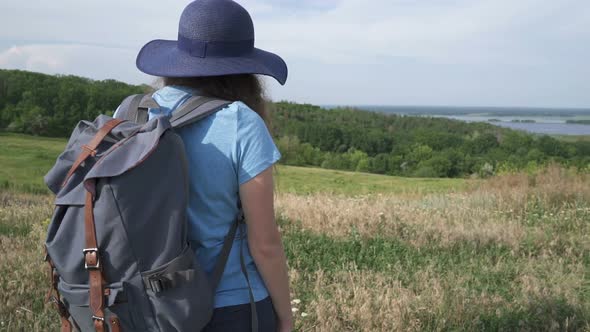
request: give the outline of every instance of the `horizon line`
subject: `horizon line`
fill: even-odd
[[[429,105],[407,104],[317,104],[317,106],[324,108],[328,107],[337,108],[347,108],[345,107],[356,108],[366,107],[373,108],[439,108],[451,109],[455,108],[476,109],[493,109],[506,110],[510,109],[513,110],[517,109],[524,110],[558,110],[590,112],[590,107],[581,107],[559,106],[495,106],[473,105]]]

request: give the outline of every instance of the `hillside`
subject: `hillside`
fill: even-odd
[[[351,109],[337,109],[325,110],[317,106],[288,103],[276,103],[273,109],[273,130],[277,137],[277,143],[283,155],[283,163],[291,165],[310,165],[331,169],[352,170],[383,174],[420,177],[463,177],[474,174],[484,177],[501,170],[516,170],[529,169],[554,162],[585,169],[590,166],[590,142],[582,139],[562,141],[552,137],[529,134],[483,123],[468,123],[450,119],[378,114]]]
[[[418,193],[439,192],[463,188],[467,186],[467,181],[460,179],[424,179],[396,177],[372,174],[296,167],[283,165],[279,165],[276,170],[277,184],[277,191],[283,193],[307,194],[320,193],[358,195],[373,193]],[[44,184],[42,178],[53,165],[56,158],[65,146],[67,140],[59,138],[42,138],[26,135],[0,133],[0,189],[37,194],[49,194],[48,190]]]
[[[310,166],[332,169],[412,177],[440,177],[457,178],[473,176],[486,177],[503,170],[535,169],[554,162],[584,170],[590,168],[590,142],[582,140],[573,142],[563,141],[547,136],[537,136],[498,127],[484,123],[469,123],[448,119],[390,115],[347,108],[323,109],[318,106],[281,102],[268,105],[271,110],[271,129],[282,155],[281,164],[297,166]],[[44,136],[67,137],[79,119],[92,119],[100,113],[111,114],[126,95],[148,91],[147,86],[133,86],[111,80],[98,81],[72,76],[53,76],[22,71],[0,70],[0,130]]]

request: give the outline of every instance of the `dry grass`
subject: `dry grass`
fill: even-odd
[[[46,264],[43,260],[42,247],[42,241],[44,237],[46,222],[51,213],[50,197],[44,196],[25,195],[0,192],[0,290],[0,331],[50,331],[52,326],[55,330],[55,317],[50,307],[45,307],[44,299],[46,292],[49,288],[49,282],[47,278]]]
[[[451,245],[458,241],[476,241],[483,244],[494,242],[498,242],[517,247],[524,234],[522,224],[498,214],[497,210],[488,208],[493,197],[487,196],[469,195],[465,193],[447,195],[431,195],[417,199],[408,199],[398,196],[379,195],[353,198],[321,195],[300,196],[289,194],[280,195],[277,199],[277,211],[283,217],[301,223],[302,227],[324,234],[343,237],[356,233],[370,238],[376,234],[403,239],[416,246],[426,245],[433,241],[445,245]]]
[[[302,331],[446,331],[451,330],[474,331],[478,330],[493,331],[499,330],[512,331],[581,331],[590,328],[589,323],[579,321],[584,318],[577,316],[585,309],[578,302],[558,300],[568,295],[572,288],[567,279],[575,279],[578,284],[583,273],[579,271],[566,273],[560,268],[545,281],[524,273],[514,285],[515,299],[509,300],[492,292],[471,290],[470,283],[474,281],[468,276],[457,274],[440,275],[433,267],[427,267],[415,274],[413,282],[408,285],[386,274],[360,270],[352,267],[347,271],[339,271],[332,274],[318,269],[309,279],[313,280],[313,299],[306,303],[301,303],[298,308],[310,316],[298,319],[298,328]],[[301,274],[297,271],[291,271],[291,277],[294,283],[301,282]],[[558,315],[555,311],[566,311],[566,315]]]
[[[476,188],[462,192],[418,196],[412,195],[390,195],[382,194],[351,197],[320,194],[307,195],[281,194],[277,197],[276,206],[279,215],[317,233],[340,237],[346,237],[356,233],[366,237],[382,236],[402,239],[415,246],[426,246],[434,243],[441,246],[451,246],[459,242],[467,241],[481,245],[502,244],[518,251],[526,237],[541,246],[547,245],[546,241],[556,241],[546,235],[558,228],[559,232],[553,234],[562,240],[573,241],[580,246],[576,251],[590,251],[589,237],[583,235],[590,230],[590,177],[553,167],[537,175],[516,174],[500,176],[484,182]]]
[[[535,174],[518,173],[514,174],[506,174],[494,178],[489,181],[481,182],[476,192],[483,192],[496,198],[498,208],[504,211],[518,213],[523,216],[530,212],[531,202],[538,203],[548,210],[557,210],[566,209],[580,204],[587,208],[590,203],[590,175],[576,172],[553,165]]]

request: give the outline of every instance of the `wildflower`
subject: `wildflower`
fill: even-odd
[[[309,315],[308,314],[304,312],[302,312],[301,315],[301,317],[305,317]]]
[[[295,307],[293,307],[292,310],[293,313],[297,312],[298,310],[299,312],[299,309]]]
[[[296,299],[292,300],[292,303],[295,304],[300,304],[301,302],[301,300],[299,299]]]

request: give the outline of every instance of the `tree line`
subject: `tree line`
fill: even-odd
[[[96,81],[76,76],[55,76],[16,70],[0,70],[0,128],[5,130],[34,135],[67,137],[80,119],[94,119],[98,114],[108,113],[112,114],[114,110],[126,96],[143,92],[147,88],[143,86],[134,86],[113,80]]]
[[[490,175],[499,170],[518,170],[537,167],[547,163],[555,162],[587,170],[590,165],[590,142],[563,142],[549,136],[538,136],[485,123],[469,123],[442,118],[407,116],[366,112],[345,108],[326,110],[316,106],[282,102],[274,104],[273,127],[279,148],[283,154],[282,162],[291,165],[311,165],[325,168],[369,172],[383,174],[423,177],[461,177],[477,174],[481,176]]]
[[[421,116],[405,116],[364,111],[348,108],[325,109],[312,105],[281,102],[270,104],[271,113],[271,131],[283,156],[281,163],[291,165],[306,166],[394,175],[424,177],[463,177],[473,175],[488,176],[499,170],[517,170],[536,167],[551,162],[588,170],[590,166],[590,141],[564,142],[548,136],[538,136],[495,126],[485,123],[468,123],[450,119]],[[112,80],[99,81],[73,76],[54,76],[22,71],[0,70],[0,130],[4,130],[35,135],[67,137],[80,119],[92,119],[101,114],[111,114],[127,95],[146,92],[150,87],[130,85]]]

